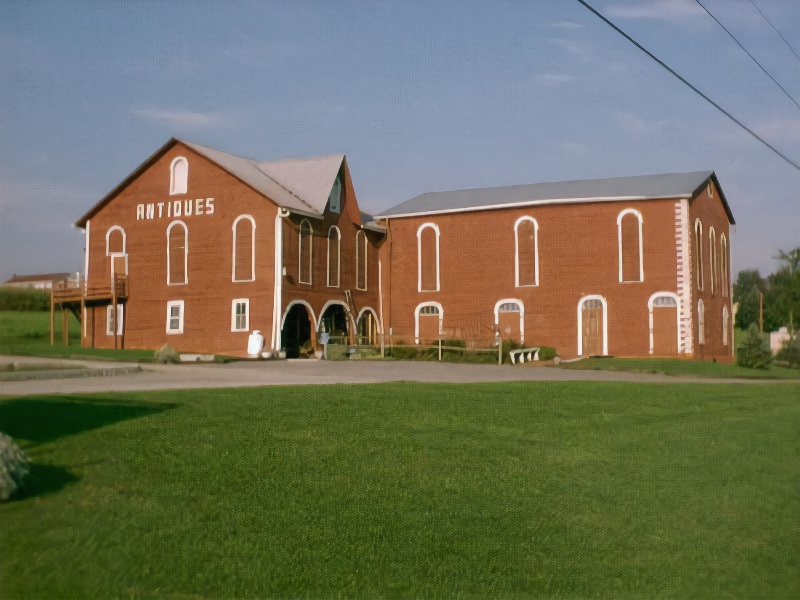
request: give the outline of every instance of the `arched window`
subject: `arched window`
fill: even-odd
[[[722,342],[724,346],[728,345],[729,319],[729,312],[727,304],[724,304],[722,311]]]
[[[704,304],[702,299],[698,300],[697,309],[698,336],[698,344],[704,344],[705,342],[704,312]]]
[[[538,286],[539,282],[538,237],[538,223],[533,217],[525,216],[518,219],[514,224],[515,240],[515,287]]]
[[[187,194],[188,184],[188,162],[186,158],[182,156],[178,156],[172,162],[170,168],[170,195],[183,194]]]
[[[366,234],[363,230],[356,231],[356,288],[359,290],[367,290],[367,254],[368,246]]]
[[[115,275],[126,275],[128,270],[128,263],[126,249],[126,233],[122,227],[115,225],[108,229],[106,236],[106,256],[108,257],[110,268],[109,272],[111,277]]]
[[[304,219],[300,225],[299,238],[298,269],[299,269],[298,278],[299,282],[305,284],[312,284],[313,246],[313,231],[309,221]]]
[[[618,233],[618,265],[620,282],[643,282],[642,214],[634,209],[625,209],[617,217]]]
[[[716,239],[715,229],[713,226],[709,228],[709,252],[710,274],[710,286],[712,295],[714,294],[717,288],[718,266],[717,262]]]
[[[337,176],[332,188],[329,198],[329,208],[330,212],[339,214],[341,211],[341,194],[342,188],[341,181],[340,177]]]
[[[255,232],[256,226],[254,218],[249,215],[241,215],[234,220],[232,227],[233,248],[232,253],[232,280],[235,282],[246,282],[255,280]]]
[[[722,233],[720,238],[721,286],[721,293],[723,297],[728,297],[729,291],[729,265],[727,241],[726,233]]]
[[[339,287],[340,283],[340,257],[341,235],[340,231],[337,226],[332,226],[329,230],[327,244],[327,287]]]
[[[434,302],[426,302],[417,306],[415,310],[415,343],[428,343],[440,338],[442,334],[443,312],[441,304]]]
[[[699,290],[704,290],[703,271],[703,247],[702,243],[703,233],[702,222],[698,219],[695,220],[695,234],[693,254],[694,254],[694,267],[696,275],[696,283]]]
[[[188,283],[188,230],[186,224],[179,220],[171,223],[167,229],[167,281],[168,285],[179,285]]]
[[[427,291],[440,291],[439,257],[440,235],[438,226],[432,223],[425,223],[419,227],[417,232],[418,242],[418,291],[422,292]]]

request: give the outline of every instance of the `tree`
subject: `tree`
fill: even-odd
[[[770,314],[779,325],[787,327],[791,341],[795,339],[797,329],[800,328],[800,247],[788,252],[778,250],[779,254],[775,258],[781,261],[781,267],[768,277],[768,304]]]
[[[740,271],[733,287],[733,300],[739,304],[735,322],[737,327],[746,330],[752,323],[759,324],[759,295],[766,291],[766,283],[760,274],[758,269]]]

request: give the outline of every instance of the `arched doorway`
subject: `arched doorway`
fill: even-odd
[[[663,292],[654,294],[649,301],[651,335],[650,342],[651,354],[655,356],[674,356],[679,354],[679,321],[678,300],[675,294]]]
[[[357,344],[362,345],[377,345],[379,338],[379,329],[377,317],[372,309],[363,309],[358,318],[357,327]]]
[[[505,299],[498,302],[495,306],[495,325],[500,336],[504,340],[511,340],[518,343],[524,343],[524,311],[522,302],[514,299]]]
[[[331,342],[344,344],[353,343],[351,332],[349,315],[344,305],[337,303],[330,303],[325,308],[320,318],[319,333],[327,333],[332,338]]]
[[[607,328],[607,316],[605,299],[600,296],[586,296],[578,303],[578,354],[584,356],[608,355],[606,334]]]
[[[301,355],[300,349],[309,341],[312,345],[312,351],[314,341],[312,338],[312,319],[306,306],[299,303],[290,306],[284,318],[284,322],[281,335],[282,345],[286,352],[287,358],[299,358]]]

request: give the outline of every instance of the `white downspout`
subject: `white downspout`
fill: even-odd
[[[385,338],[384,334],[385,330],[384,327],[383,304],[382,275],[382,263],[379,259],[378,263],[379,305],[380,332],[381,334],[381,356],[385,356]]]
[[[271,346],[274,352],[281,350],[281,332],[280,328],[282,313],[282,283],[283,275],[282,252],[282,219],[289,216],[289,211],[279,206],[276,214],[275,225],[274,284],[273,315],[272,324]]]

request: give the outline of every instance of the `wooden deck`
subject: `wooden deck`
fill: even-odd
[[[50,344],[54,345],[54,329],[55,309],[56,305],[60,305],[62,312],[63,325],[62,329],[64,346],[68,345],[68,333],[69,312],[75,315],[79,322],[82,323],[85,305],[114,305],[126,302],[128,298],[128,279],[126,275],[115,275],[106,284],[96,285],[89,285],[85,282],[75,285],[62,285],[51,290],[50,324]],[[115,348],[119,347],[116,323],[114,329]],[[116,316],[116,310],[111,312]]]

